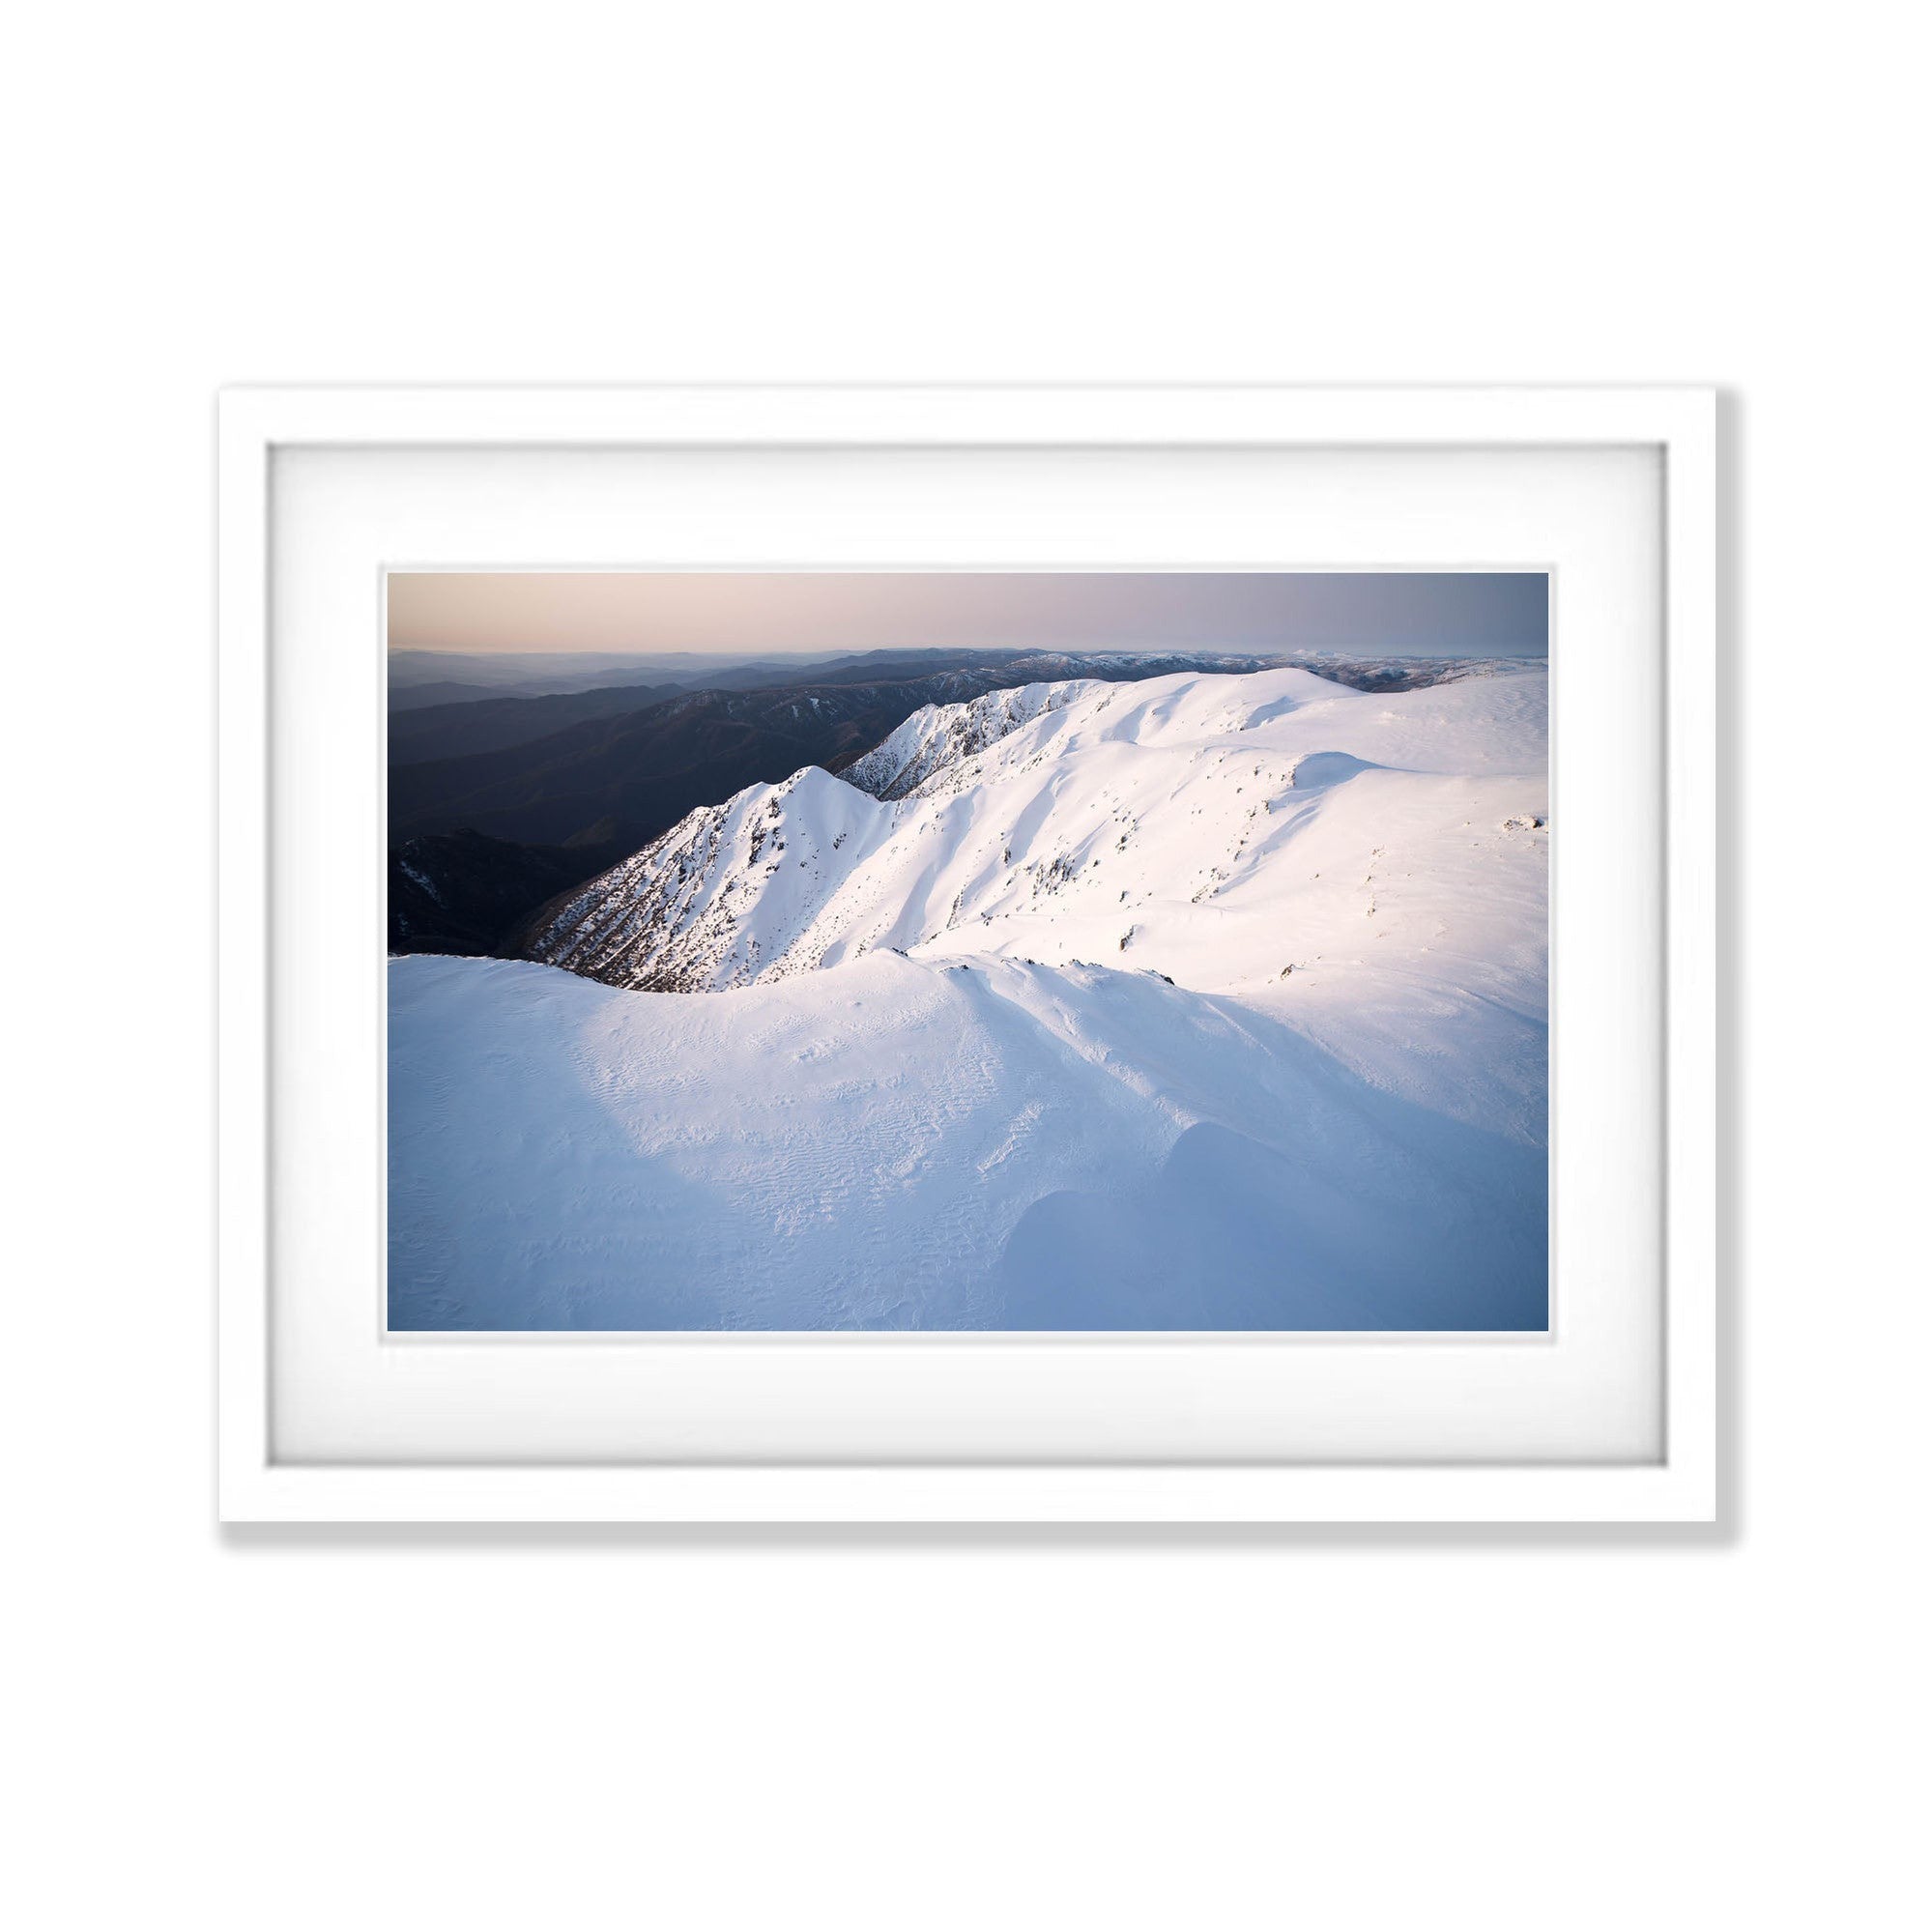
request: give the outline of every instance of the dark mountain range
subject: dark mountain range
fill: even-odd
[[[818,686],[793,685],[747,692],[710,690],[661,700],[612,717],[591,719],[502,750],[392,764],[389,777],[389,832],[392,843],[420,834],[467,827],[518,843],[563,845],[582,838],[642,846],[700,803],[714,802],[752,783],[774,782],[810,764],[832,769],[868,749],[921,705],[976,697],[1005,678],[977,672],[949,672],[911,680]]]
[[[388,710],[391,716],[424,707],[451,706],[502,696],[495,686],[451,679],[412,684],[390,683],[388,696]]]
[[[390,694],[388,756],[391,764],[459,757],[533,741],[580,722],[621,714],[694,690],[727,691],[916,679],[954,667],[957,653],[946,653],[944,665],[936,665],[929,654],[893,654],[886,663],[840,660],[810,676],[765,663],[727,663],[700,677],[675,674],[651,680],[536,694],[447,683],[405,687]],[[996,666],[1022,654],[985,653]]]
[[[645,683],[689,688],[711,687],[722,683],[796,681],[810,675],[816,666],[834,661],[832,654],[803,655],[731,656],[692,651],[632,653],[539,651],[516,653],[469,653],[402,649],[388,653],[389,709],[401,709],[420,701],[414,694],[429,688],[451,700],[468,690],[478,695],[530,697]]]
[[[679,693],[681,686],[667,682],[596,688],[582,692],[530,696],[479,693],[471,700],[393,708],[389,721],[389,759],[391,765],[500,750],[546,736],[572,724],[630,712]]]
[[[503,954],[505,937],[540,905],[615,864],[702,804],[811,764],[839,764],[866,751],[921,704],[978,694],[980,682],[946,675],[907,685],[867,685],[749,694],[714,691],[657,701],[620,714],[572,724],[538,740],[455,758],[390,764],[389,943],[389,951]],[[449,709],[492,711],[498,701]]]
[[[473,955],[499,955],[532,908],[582,882],[626,855],[627,850],[593,843],[568,849],[513,844],[465,829],[410,839],[389,852],[389,952]]]
[[[389,696],[389,760],[391,764],[459,757],[533,741],[574,724],[640,709],[649,704],[695,690],[725,691],[911,680],[948,670],[1002,667],[1028,654],[1009,650],[981,652],[882,651],[829,659],[807,666],[760,660],[680,664],[654,675],[591,687],[554,691],[452,682],[392,685]]]

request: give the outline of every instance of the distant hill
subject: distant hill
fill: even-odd
[[[583,692],[530,696],[472,692],[467,701],[413,704],[418,692],[404,692],[402,705],[392,707],[389,725],[389,759],[392,764],[456,757],[503,749],[543,737],[575,723],[633,711],[679,692],[675,683],[639,683],[591,689]],[[418,691],[459,687],[422,686]]]
[[[505,748],[392,764],[389,777],[390,841],[465,827],[517,843],[562,845],[596,828],[635,849],[667,828],[695,805],[727,796],[750,783],[774,782],[808,764],[833,768],[870,748],[923,704],[959,702],[994,688],[986,674],[960,672],[912,680],[681,694],[607,717],[594,717]]]
[[[808,674],[815,665],[831,661],[827,656],[730,657],[699,652],[552,652],[463,653],[404,649],[388,654],[388,678],[390,709],[405,708],[414,691],[440,688],[452,697],[451,685],[480,694],[530,696],[576,692],[643,682],[693,687],[751,674],[765,682],[792,680]]]

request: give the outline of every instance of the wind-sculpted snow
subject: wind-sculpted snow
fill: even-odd
[[[390,962],[389,1324],[399,1329],[1039,1329],[1519,1328],[1544,1325],[1545,1168],[1539,1148],[1429,1112],[1353,1075],[1278,1018],[1131,971],[985,961],[937,968],[883,954],[848,968],[712,997],[628,995],[533,965],[415,957]]]
[[[1545,1320],[1548,821],[1545,671],[1517,666],[1399,692],[1355,690],[1299,669],[1016,689],[909,718],[857,773],[883,797],[813,767],[691,815],[636,856],[552,906],[528,940],[534,965],[418,958],[391,962],[391,1322],[406,1327],[1541,1328]]]

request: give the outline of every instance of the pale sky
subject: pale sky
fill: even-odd
[[[1379,652],[1542,655],[1547,650],[1547,577],[1530,573],[1142,573],[394,572],[388,579],[389,649],[485,652],[839,652],[899,648],[1340,649]]]

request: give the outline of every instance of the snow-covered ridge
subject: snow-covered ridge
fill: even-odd
[[[525,942],[525,956],[617,986],[652,991],[702,992],[745,985],[777,972],[803,934],[818,922],[857,860],[873,851],[890,809],[814,765],[776,785],[748,787],[719,806],[701,808],[628,860],[589,882],[544,913]]]
[[[921,793],[937,775],[957,771],[968,758],[1039,716],[1073,706],[1106,687],[1095,679],[1081,679],[995,691],[968,703],[920,707],[879,745],[851,764],[841,774],[847,782],[880,799],[894,800]]]
[[[1423,1007],[1438,1016],[1486,1000],[1502,1011],[1540,1016],[1545,1001],[1547,876],[1546,672],[1538,667],[1399,693],[1358,692],[1300,670],[1026,687],[909,719],[860,775],[901,795],[881,799],[814,767],[691,815],[664,837],[549,911],[525,944],[526,956],[623,989],[717,994],[832,967],[888,949],[930,963],[1001,957],[1062,966],[1081,961],[1158,974],[1185,988],[1289,1002],[1309,1024],[1345,1009],[1353,1040],[1382,1028],[1393,1043]]]

